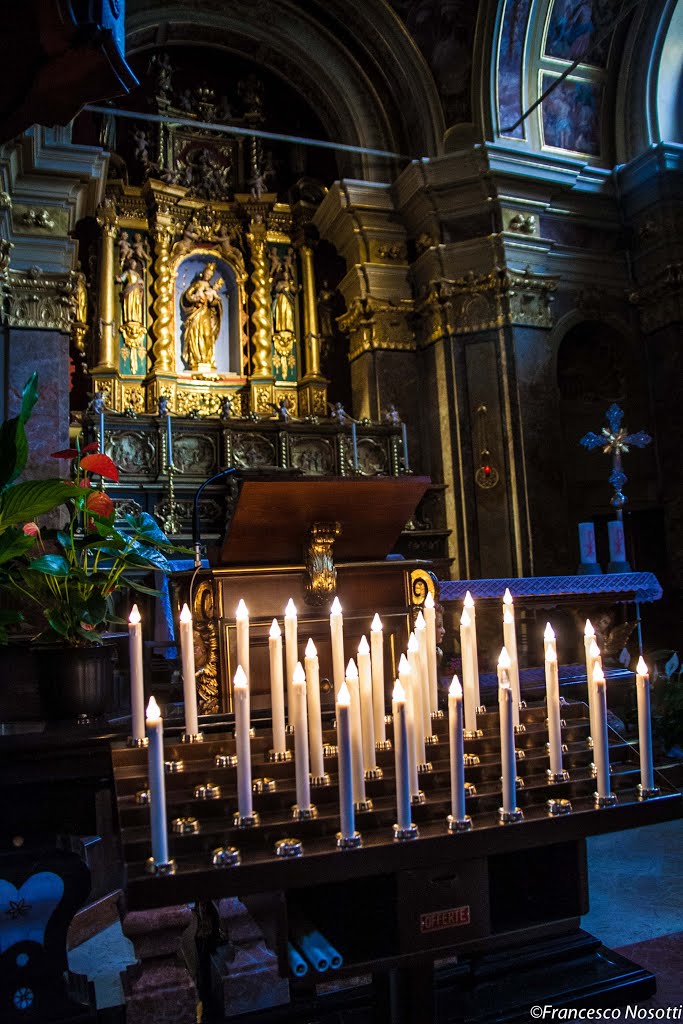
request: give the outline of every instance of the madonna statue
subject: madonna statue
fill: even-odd
[[[183,336],[182,358],[189,370],[216,369],[215,350],[221,327],[222,307],[220,292],[224,285],[223,279],[219,277],[213,282],[216,266],[215,262],[208,262],[180,297],[181,308],[185,316]]]

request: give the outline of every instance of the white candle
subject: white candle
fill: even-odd
[[[590,673],[588,686],[589,710],[589,715],[591,736],[598,727],[595,710],[597,705],[596,698],[594,678],[594,670],[597,664],[602,668],[601,652],[594,637],[590,641],[588,649],[588,659],[590,667]]]
[[[351,426],[352,447],[353,455],[353,466],[354,472],[358,472],[358,459],[357,436],[357,430],[356,423],[352,421]]]
[[[562,775],[562,761],[561,720],[558,664],[554,643],[546,645],[545,658],[546,698],[547,708],[550,771],[554,775]]]
[[[248,683],[250,679],[250,661],[249,638],[249,615],[247,607],[243,599],[240,599],[236,611],[236,643],[237,665],[241,666]]]
[[[306,679],[303,667],[298,661],[293,671],[292,682],[292,707],[290,718],[294,726],[295,756],[296,800],[299,810],[304,811],[310,810],[309,748],[308,737],[306,686]]]
[[[470,652],[474,693],[474,697],[477,709],[481,705],[478,663],[478,656],[476,622],[476,612],[475,603],[469,590],[467,590],[464,600],[464,607],[467,611],[471,622],[471,641]]]
[[[414,703],[411,698],[411,692],[413,688],[412,673],[408,659],[402,654],[399,661],[399,680],[403,694],[402,699],[404,706],[404,711],[406,734],[406,752],[408,777],[411,796],[419,794],[415,733]],[[396,726],[394,726],[394,733],[396,738]]]
[[[606,683],[604,674],[600,665],[596,663],[593,669],[593,684],[595,695],[595,731],[593,737],[593,758],[596,770],[597,788],[597,798],[609,798],[611,794],[609,763],[609,746],[607,716],[606,689]]]
[[[409,458],[408,453],[407,428],[406,424],[402,423],[402,444],[403,448],[404,470],[406,473],[410,472]]]
[[[469,611],[466,606],[461,613],[460,626],[461,657],[463,682],[465,726],[470,733],[477,730],[477,719],[476,715],[477,699],[475,689],[472,650],[473,642],[472,623]]]
[[[188,605],[184,604],[180,614],[180,636],[183,682],[185,725],[185,732],[188,737],[199,735],[196,687],[194,647],[192,617]]]
[[[269,649],[273,746],[273,751],[282,754],[286,752],[284,692],[281,630],[275,617],[272,622],[269,634]]]
[[[652,747],[650,708],[650,685],[648,669],[641,655],[638,662],[636,670],[636,680],[639,732],[640,765],[642,790],[651,791],[655,789]]]
[[[237,758],[237,781],[238,811],[241,818],[253,818],[251,763],[250,736],[250,703],[249,688],[247,676],[242,666],[239,664],[233,678],[233,693],[235,713],[235,734]]]
[[[506,590],[503,620],[504,645],[510,658],[509,680],[513,696],[513,715],[515,727],[519,725],[519,705],[521,701],[521,696],[517,655],[516,632],[512,601],[509,590]]]
[[[449,712],[450,777],[451,783],[451,811],[453,818],[456,822],[464,820],[466,816],[465,793],[463,719],[463,692],[458,678],[454,674],[449,690],[448,702]]]
[[[499,704],[502,774],[502,809],[504,813],[514,813],[516,809],[516,763],[514,745],[513,696],[509,682],[506,678],[499,686]]]
[[[350,721],[350,696],[348,688],[344,680],[337,696],[335,709],[336,715],[340,814],[340,829],[343,839],[355,835],[355,818],[353,788],[352,757],[352,751]]]
[[[350,695],[350,722],[352,757],[353,798],[356,804],[365,803],[365,788],[361,715],[358,671],[353,659],[350,659],[346,669],[345,681]]]
[[[173,467],[173,453],[172,430],[171,412],[168,412],[166,417],[167,435],[167,469]]]
[[[370,648],[367,639],[364,635],[358,645],[357,663],[359,683],[364,770],[368,771],[376,768],[376,758],[373,707],[372,678]]]
[[[411,791],[409,757],[409,746],[406,697],[403,686],[398,679],[394,687],[392,698],[393,732],[395,759],[397,811],[397,825],[400,830],[410,829],[411,823]]]
[[[285,631],[285,652],[288,718],[289,724],[293,725],[293,717],[291,713],[292,689],[293,674],[298,662],[298,628],[297,611],[292,599],[290,598],[286,606],[284,619]]]
[[[415,620],[415,635],[418,645],[423,715],[425,727],[425,736],[432,735],[431,718],[431,712],[437,710],[436,705],[432,706],[432,695],[430,689],[426,623],[421,609]]]
[[[169,860],[166,813],[163,736],[163,723],[159,707],[153,695],[147,705],[146,720],[147,734],[149,739],[148,756],[148,767],[150,798],[150,812],[152,857],[155,864],[167,864]]]
[[[371,625],[371,657],[374,727],[376,742],[386,743],[384,680],[383,626],[379,616],[376,612]]]
[[[424,604],[424,618],[426,626],[427,640],[428,673],[431,711],[438,711],[438,678],[435,603],[432,594],[428,592]]]
[[[313,639],[309,637],[305,650],[304,664],[305,668],[308,715],[311,773],[314,778],[321,778],[325,775],[324,762],[319,675],[319,664],[316,648]]]
[[[133,740],[142,740],[145,736],[144,677],[143,670],[143,655],[141,617],[137,604],[133,604],[129,618],[129,652],[131,699],[131,736]]]
[[[414,744],[416,763],[420,765],[426,763],[425,740],[425,722],[424,693],[421,678],[421,668],[418,643],[415,633],[410,633],[407,650],[410,673],[409,682],[403,683],[406,690],[406,701],[408,709],[408,718],[414,730]],[[431,735],[431,719],[429,719],[429,726]]]
[[[344,649],[342,609],[338,597],[335,597],[331,607],[330,622],[334,688],[335,694],[335,699],[344,680]]]

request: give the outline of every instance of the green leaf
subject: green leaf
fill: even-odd
[[[6,490],[0,497],[0,529],[20,523],[33,520],[38,516],[54,509],[76,496],[77,490],[71,483],[57,479],[23,482]]]
[[[70,568],[68,561],[61,555],[49,554],[45,554],[29,563],[28,569],[33,572],[37,572],[56,577],[64,577],[69,576]]]
[[[168,539],[156,521],[150,514],[143,512],[137,516],[131,514],[125,515],[125,519],[131,527],[138,539],[152,543],[165,545],[170,543]]]
[[[0,565],[14,558],[22,555],[32,547],[35,541],[35,537],[25,535],[22,530],[11,528],[0,534]]]
[[[55,612],[51,612],[48,608],[45,611],[45,617],[49,625],[53,631],[63,637],[68,634],[68,623],[62,616]]]
[[[107,617],[107,602],[100,594],[94,594],[87,600],[85,608],[80,617],[81,620],[91,625],[97,625],[103,622]]]
[[[22,394],[22,400],[19,418],[24,425],[27,422],[38,399],[38,375],[35,371],[29,378],[24,387]]]
[[[0,491],[4,491],[22,472],[27,462],[29,450],[23,423],[19,417],[14,417],[0,425]]]
[[[147,544],[143,544],[133,539],[131,546],[131,552],[126,555],[126,561],[130,564],[148,565],[165,573],[171,573],[171,566],[163,553],[151,545]]]
[[[7,628],[7,626],[17,624],[23,620],[24,616],[18,612],[6,609],[0,609],[0,644],[6,644],[9,638]]]
[[[138,580],[122,575],[120,578],[122,582],[126,583],[130,588],[138,592],[151,596],[158,597],[162,597],[162,592],[156,589],[151,588],[141,584]]]

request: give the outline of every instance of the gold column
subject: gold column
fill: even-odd
[[[97,363],[94,372],[98,373],[116,371],[118,364],[115,341],[114,240],[117,228],[116,210],[112,201],[106,201],[97,210],[97,220],[102,230],[99,269],[99,350],[97,354]]]
[[[253,326],[253,343],[254,347],[253,366],[253,377],[272,378],[272,326],[270,284],[267,257],[266,226],[262,223],[252,219],[247,237],[250,246],[253,268],[251,275],[251,281],[253,285],[251,322]]]
[[[155,257],[154,270],[155,276],[154,287],[155,297],[152,307],[154,315],[153,331],[154,341],[152,349],[154,359],[153,376],[168,375],[174,371],[174,341],[170,325],[173,318],[173,288],[169,268],[169,262],[172,237],[170,223],[162,222],[157,218],[154,235],[154,249]]]
[[[320,369],[319,330],[313,258],[313,250],[311,246],[304,244],[299,249],[301,257],[304,310],[304,340],[306,364],[306,373],[303,380],[320,377]]]

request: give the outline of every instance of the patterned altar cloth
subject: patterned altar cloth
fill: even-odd
[[[460,580],[439,582],[441,601],[461,601],[469,589],[474,599],[502,599],[507,587],[514,598],[537,597],[592,596],[609,595],[618,599],[648,602],[659,600],[662,596],[662,588],[654,574],[645,572],[633,572],[620,574],[588,575]]]

